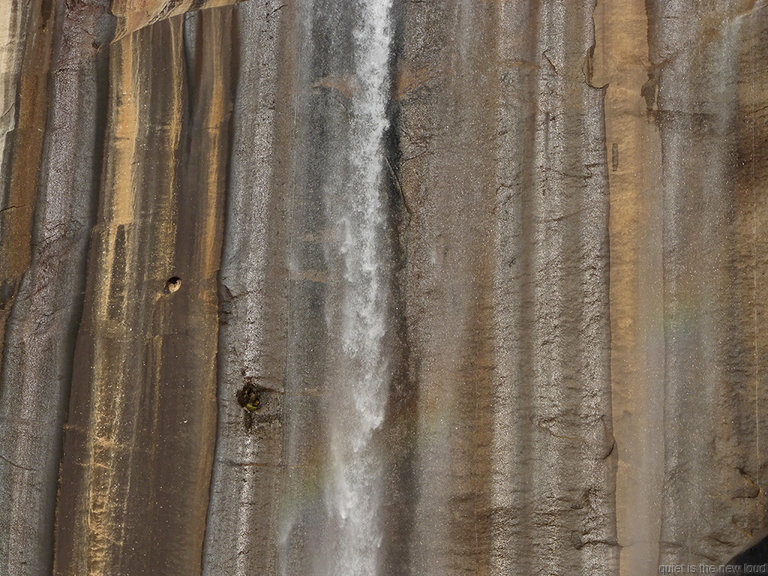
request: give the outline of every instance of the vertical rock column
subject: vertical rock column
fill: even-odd
[[[497,52],[497,4],[453,1],[436,4],[408,3],[404,7],[398,77],[400,151],[399,178],[410,218],[402,242],[406,264],[403,272],[407,346],[409,350],[409,381],[417,388],[414,434],[400,450],[413,449],[413,490],[408,503],[413,519],[409,556],[403,574],[488,574],[490,485],[487,481],[491,463],[493,367],[492,348],[492,304],[493,268],[492,212],[494,191],[496,115],[499,85]]]
[[[721,563],[751,539],[754,530],[765,525],[766,444],[768,440],[764,412],[767,393],[765,363],[766,244],[765,145],[767,136],[764,68],[767,6],[764,2],[738,1],[705,3],[650,3],[652,69],[647,94],[659,124],[662,145],[663,193],[665,377],[664,414],[665,469],[660,558],[662,564]]]
[[[48,81],[54,26],[53,12],[45,2],[13,2],[5,2],[0,9],[0,103],[0,212],[0,310],[0,346],[3,343],[9,315],[23,275],[29,265],[32,251],[32,228],[37,196],[40,170],[30,168],[40,166],[48,107]]]
[[[110,574],[198,574],[200,569],[216,423],[217,274],[219,265],[231,103],[231,48],[234,38],[229,10],[201,15],[194,63],[185,68],[182,18],[166,19],[120,40],[111,47],[109,125],[102,193],[90,252],[85,310],[78,337],[69,415],[65,438],[57,516],[55,571],[56,575]]]
[[[106,0],[86,3],[27,2],[26,36],[17,107],[5,110],[17,120],[12,143],[15,155],[3,158],[3,204],[0,216],[0,282],[2,286],[0,321],[4,335],[0,381],[0,511],[0,575],[50,575],[52,566],[54,513],[62,430],[72,370],[72,358],[83,296],[87,246],[97,199],[108,79],[105,66],[113,27]]]
[[[664,458],[664,400],[663,383],[664,361],[662,235],[663,210],[661,146],[656,116],[645,96],[652,100],[656,89],[648,82],[650,66],[646,4],[645,0],[628,0],[619,2],[598,2],[595,11],[595,45],[592,84],[605,86],[606,150],[608,155],[610,188],[611,368],[613,424],[618,450],[616,509],[618,538],[621,548],[620,575],[655,574],[657,570],[662,507],[659,495],[662,490]]]
[[[289,107],[295,90],[292,47],[294,10],[275,0],[267,3],[248,2],[236,9],[238,77],[227,210],[227,228],[220,279],[219,381],[218,386],[219,417],[210,506],[208,516],[204,560],[204,575],[246,576],[257,573],[276,574],[278,510],[283,450],[283,396],[286,359],[287,285],[286,252],[290,229],[286,224],[287,196],[294,116]],[[245,390],[259,390],[259,411],[250,413],[237,398]]]
[[[325,259],[325,243],[333,239],[324,209],[323,190],[328,180],[338,169],[341,154],[336,152],[336,143],[344,137],[348,117],[345,107],[349,93],[346,89],[344,70],[349,64],[349,46],[345,31],[351,15],[342,3],[319,0],[290,6],[292,44],[290,52],[295,58],[291,73],[294,89],[289,105],[290,125],[289,139],[277,146],[278,154],[285,158],[289,177],[285,186],[288,270],[286,360],[283,431],[283,473],[280,480],[280,512],[276,527],[279,547],[278,572],[284,576],[301,573],[315,574],[313,565],[325,559],[325,550],[316,543],[322,535],[325,513],[322,490],[324,470],[327,465],[327,430],[323,417],[329,356],[328,330],[322,312],[328,297],[328,269]]]
[[[570,573],[615,574],[618,557],[615,532],[614,495],[615,452],[611,427],[608,284],[608,194],[604,144],[603,91],[590,84],[593,2],[509,2],[481,3],[458,0],[439,4],[408,3],[405,9],[400,77],[401,123],[400,182],[412,214],[407,236],[406,309],[413,378],[418,387],[418,422],[416,435],[414,525],[410,570],[416,574],[493,574]]]
[[[496,193],[495,316],[497,369],[494,452],[494,572],[615,574],[618,552],[615,530],[615,442],[611,431],[608,214],[607,170],[604,146],[604,90],[595,86],[591,77],[594,1],[505,4],[502,20],[509,29],[500,45],[504,66]],[[529,31],[513,41],[512,26]]]
[[[3,168],[2,173],[3,208],[7,209],[5,198],[7,192],[7,183],[9,171],[8,166],[12,151],[12,145],[17,115],[17,99],[21,74],[21,69],[30,14],[35,8],[39,13],[41,2],[32,3],[13,0],[0,5],[0,64],[0,159]]]

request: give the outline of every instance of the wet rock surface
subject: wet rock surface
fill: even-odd
[[[766,275],[768,255],[768,5],[761,0],[661,1],[327,1],[7,0],[0,13],[0,575],[488,574],[651,575],[664,565],[723,564],[766,528]],[[367,134],[361,104],[371,97],[370,70],[384,78],[385,106]],[[384,35],[388,52],[384,69],[364,68],[371,38],[354,34],[359,28]],[[367,300],[354,286],[375,286],[386,300]],[[366,133],[376,158],[358,166]],[[365,487],[374,503],[347,500]],[[352,542],[348,527],[366,516]],[[374,387],[364,378],[385,366]],[[364,215],[374,228],[354,228]]]

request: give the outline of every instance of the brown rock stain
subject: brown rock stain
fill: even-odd
[[[343,76],[327,76],[316,80],[313,84],[313,88],[325,88],[334,90],[343,96],[345,99],[350,100],[359,89],[359,79],[354,75],[345,75]]]
[[[619,571],[622,576],[656,572],[658,561],[661,513],[659,496],[663,479],[663,355],[661,233],[661,152],[658,128],[646,109],[646,102],[641,93],[650,69],[647,34],[648,26],[645,0],[625,0],[618,2],[598,2],[594,17],[596,43],[593,60],[593,85],[608,84],[605,97],[606,147],[612,166],[609,176],[610,189],[611,321],[611,371],[613,410],[613,431],[620,449],[616,485],[617,526],[619,542],[622,546]]]
[[[495,5],[460,2],[444,2],[436,11],[445,17],[431,30],[427,46],[406,43],[394,89],[402,99],[402,131],[410,136],[402,142],[402,152],[407,158],[424,134],[430,134],[429,154],[400,167],[399,180],[413,214],[402,241],[407,255],[404,288],[409,355],[415,359],[408,375],[418,389],[415,408],[414,436],[416,465],[414,481],[424,490],[413,512],[409,568],[418,574],[436,574],[454,571],[478,574],[493,573],[488,561],[491,541],[489,470],[491,466],[493,367],[490,321],[493,269],[490,215],[493,201],[494,179],[492,144],[496,101]],[[424,26],[422,7],[410,4],[406,10],[406,28]],[[445,62],[443,81],[431,90],[420,90],[435,78],[434,60]]]
[[[230,39],[231,11],[212,11],[203,16],[198,40],[202,73],[193,75],[201,86],[185,85],[182,18],[172,18],[143,29],[112,45],[110,121],[105,179],[93,245],[85,315],[80,332],[70,417],[71,430],[85,430],[85,436],[68,434],[63,465],[58,546],[61,551],[57,574],[154,573],[192,573],[199,572],[215,429],[215,356],[217,335],[216,276],[220,257],[231,94]],[[178,291],[165,291],[168,278],[181,277]],[[184,113],[191,100],[191,118]]]
[[[7,202],[0,209],[0,261],[0,348],[3,344],[7,318],[22,276],[29,266],[32,253],[32,228],[37,199],[40,171],[29,167],[40,165],[48,110],[48,84],[53,36],[53,16],[42,14],[41,3],[37,1],[15,9],[12,14],[0,14],[0,18],[11,25],[16,20],[25,21],[31,33],[20,29],[4,31],[5,37],[0,36],[0,45],[12,46],[16,43],[16,48],[5,48],[8,54],[17,61],[2,62],[0,72],[6,85],[2,88],[7,98],[17,100],[18,104],[8,102],[8,108],[0,111],[1,115],[18,113],[14,132],[6,135],[5,147],[12,146],[13,154],[8,166],[1,166],[8,174]],[[23,50],[24,58],[18,70],[20,76],[14,79],[12,68],[17,65]]]
[[[201,265],[201,277],[210,282],[215,282],[219,264],[222,236],[223,199],[226,193],[226,155],[228,148],[228,131],[231,114],[231,96],[228,92],[231,88],[231,78],[215,71],[226,69],[231,53],[228,48],[232,45],[224,40],[223,34],[231,29],[231,18],[221,18],[219,11],[204,17],[202,33],[205,37],[205,48],[210,51],[203,61],[204,68],[199,77],[210,80],[209,92],[204,95],[203,101],[210,103],[206,109],[206,115],[202,122],[205,132],[206,143],[205,156],[200,163],[207,168],[205,176],[206,189],[203,195],[207,203],[203,209],[204,217],[204,226],[198,253],[204,256]],[[206,290],[206,295],[213,297],[215,292]],[[215,305],[217,300],[213,298],[210,304]],[[218,338],[215,332],[213,340]]]
[[[411,67],[406,64],[402,64],[398,69],[395,81],[395,90],[394,99],[401,100],[412,95],[416,91],[430,86],[432,82],[440,77],[441,70],[437,69],[432,65],[428,65],[417,67]]]

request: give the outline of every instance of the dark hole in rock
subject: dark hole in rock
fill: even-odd
[[[253,378],[247,377],[242,388],[238,390],[236,395],[238,403],[244,411],[244,424],[246,431],[251,431],[253,426],[253,420],[254,412],[260,409],[261,403],[260,394],[263,388],[254,383]]]
[[[262,401],[262,397],[264,393],[271,394],[283,394],[282,390],[258,383],[259,376],[246,375],[246,371],[242,368],[241,373],[243,380],[243,386],[236,393],[237,402],[243,410],[245,429],[251,431],[254,421],[265,422],[275,419],[275,415],[263,414],[257,414],[263,406]]]
[[[237,400],[239,405],[248,412],[253,412],[259,409],[260,405],[260,395],[262,388],[255,384],[252,379],[248,378],[242,388],[237,391]]]
[[[181,279],[175,276],[170,278],[166,281],[165,290],[166,293],[173,293],[179,290],[181,286]]]

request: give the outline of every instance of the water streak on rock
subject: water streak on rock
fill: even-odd
[[[328,415],[331,467],[325,490],[330,521],[336,541],[326,549],[334,551],[327,570],[328,574],[371,575],[376,573],[377,552],[381,539],[378,516],[383,474],[381,459],[376,449],[374,435],[383,422],[387,400],[387,358],[383,340],[386,331],[387,293],[382,260],[386,255],[384,231],[385,221],[385,205],[382,198],[383,134],[387,127],[388,71],[390,37],[389,14],[392,0],[364,0],[360,4],[361,16],[353,34],[355,50],[355,77],[359,86],[351,98],[351,125],[346,149],[348,170],[340,197],[328,190],[326,210],[330,214],[339,214],[340,244],[328,245],[328,251],[339,250],[343,260],[343,272],[340,326],[329,325],[329,332],[340,330],[341,349],[337,351],[339,377],[332,389]]]

